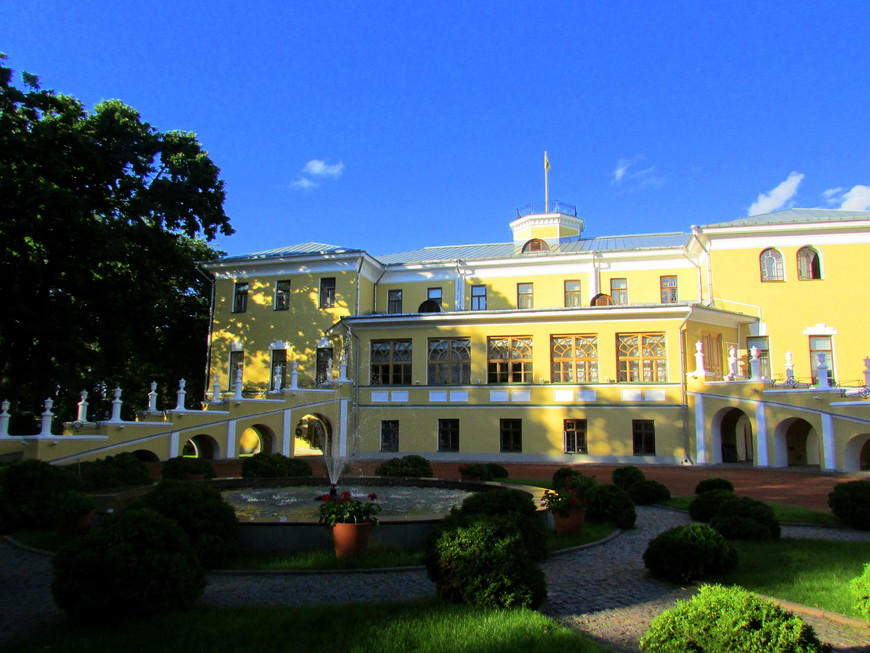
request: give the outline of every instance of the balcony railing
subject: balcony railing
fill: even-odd
[[[531,202],[530,204],[516,210],[517,218],[519,218],[531,215],[552,213],[561,214],[573,217],[577,217],[577,211],[576,206],[555,200],[548,203],[542,202]]]

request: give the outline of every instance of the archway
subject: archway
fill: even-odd
[[[774,452],[775,456],[774,465],[779,466],[795,466],[818,465],[820,460],[819,451],[819,439],[817,433],[812,424],[801,418],[790,418],[780,423],[775,430],[774,439]]]
[[[864,433],[853,436],[847,443],[844,450],[843,471],[849,472],[853,472],[865,470],[870,470],[870,433]]]
[[[297,445],[296,450],[301,452],[307,449],[312,453],[321,453],[333,446],[333,430],[330,421],[324,416],[320,414],[312,413],[304,416],[297,423],[295,430],[295,436],[297,440]]]
[[[220,459],[220,447],[217,441],[212,437],[206,434],[198,434],[186,442],[182,449],[181,456],[194,457],[212,460]]]
[[[274,446],[274,433],[270,428],[264,425],[258,424],[247,428],[243,431],[239,439],[239,457],[254,455],[260,453],[272,453]]]
[[[139,449],[140,450],[135,450],[131,453],[139,460],[146,463],[159,462],[159,456],[155,453],[149,450]]]
[[[712,442],[711,460],[712,464],[727,463],[752,462],[754,449],[752,425],[748,416],[741,409],[730,407],[721,410],[713,417],[711,430]]]

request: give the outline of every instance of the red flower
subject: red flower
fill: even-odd
[[[344,492],[343,491],[341,496],[344,498],[351,498],[351,492],[347,491]]]
[[[328,501],[330,500],[330,496],[327,494],[321,496],[316,500],[323,501]]]
[[[376,500],[378,497],[376,493],[372,493],[368,495],[368,498],[371,500]]]

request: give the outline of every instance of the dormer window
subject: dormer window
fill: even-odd
[[[761,281],[765,282],[770,281],[784,281],[783,265],[782,256],[777,250],[770,248],[763,251],[760,256]]]
[[[614,305],[614,302],[610,295],[605,294],[601,293],[592,298],[591,306],[609,306]]]
[[[798,252],[797,257],[799,277],[800,280],[814,280],[821,279],[821,268],[819,254],[813,247],[803,247]]]
[[[542,252],[549,252],[549,247],[546,242],[540,239],[531,239],[525,243],[522,249],[523,254],[529,253]]]

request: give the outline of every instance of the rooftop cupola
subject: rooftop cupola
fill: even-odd
[[[585,225],[584,220],[577,217],[576,207],[556,200],[548,203],[534,202],[516,211],[517,219],[510,224],[513,234],[513,240],[516,246],[521,248],[532,241],[543,241],[548,247],[553,247],[559,244],[581,239]],[[542,251],[540,247],[528,251]]]

